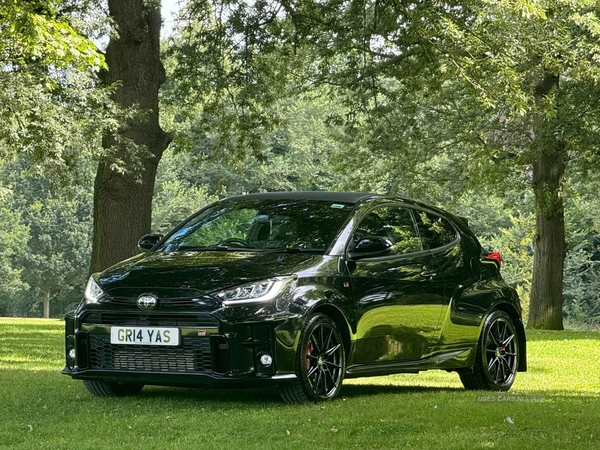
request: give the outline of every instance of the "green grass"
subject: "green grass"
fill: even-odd
[[[63,325],[62,321],[10,319],[0,318],[0,448],[19,449],[49,448],[64,449],[130,448],[135,449],[222,449],[307,448],[380,449],[419,448],[454,449],[521,449],[600,448],[600,332],[528,332],[529,372],[519,374],[510,395],[503,400],[533,400],[541,396],[542,402],[515,401],[491,402],[477,401],[480,394],[463,390],[456,374],[434,371],[418,374],[350,380],[345,383],[342,398],[329,403],[292,406],[283,404],[274,389],[234,390],[213,390],[146,387],[138,397],[99,399],[88,394],[81,383],[60,374],[63,363]]]

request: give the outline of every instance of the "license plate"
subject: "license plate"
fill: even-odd
[[[131,327],[127,326],[117,327],[113,326],[111,329],[111,344],[140,345],[175,346],[180,345],[180,332],[178,328],[146,327]]]

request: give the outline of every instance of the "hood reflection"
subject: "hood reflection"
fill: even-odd
[[[177,252],[144,254],[112,267],[101,274],[98,281],[104,291],[113,296],[124,296],[137,295],[144,290],[154,290],[175,289],[182,292],[169,294],[175,296],[200,296],[237,284],[269,277],[286,275],[320,263],[323,257],[319,255],[291,254],[264,252]]]

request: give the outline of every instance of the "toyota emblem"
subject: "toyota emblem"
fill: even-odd
[[[140,296],[139,296],[137,300],[137,305],[139,309],[144,310],[150,310],[155,308],[158,302],[158,301],[157,297],[151,294],[144,294]]]

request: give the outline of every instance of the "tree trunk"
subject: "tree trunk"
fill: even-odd
[[[49,319],[50,317],[50,300],[51,296],[50,292],[45,292],[43,300],[43,318],[45,319]]]
[[[137,253],[137,241],[142,235],[150,232],[152,198],[157,167],[164,151],[172,138],[160,128],[158,117],[158,91],[165,78],[165,72],[160,59],[160,3],[141,0],[109,0],[109,14],[115,21],[118,37],[111,37],[106,53],[108,69],[105,79],[106,84],[120,83],[112,98],[124,108],[136,106],[145,111],[144,118],[124,126],[120,135],[147,149],[147,153],[139,155],[139,165],[134,164],[135,160],[123,142],[114,135],[106,135],[103,144],[105,148],[116,149],[114,156],[125,162],[126,173],[121,173],[111,169],[111,161],[100,161],[94,187],[94,221],[91,272],[96,272]]]
[[[564,206],[562,196],[562,190],[567,160],[566,144],[552,133],[544,133],[542,119],[538,119],[536,139],[540,141],[539,155],[533,166],[533,183],[536,207],[536,235],[532,286],[528,322],[528,328],[558,330],[563,330],[562,306],[563,270],[565,255],[565,237]],[[545,97],[553,90],[558,88],[558,75],[547,74],[536,90],[536,102],[539,109]]]

